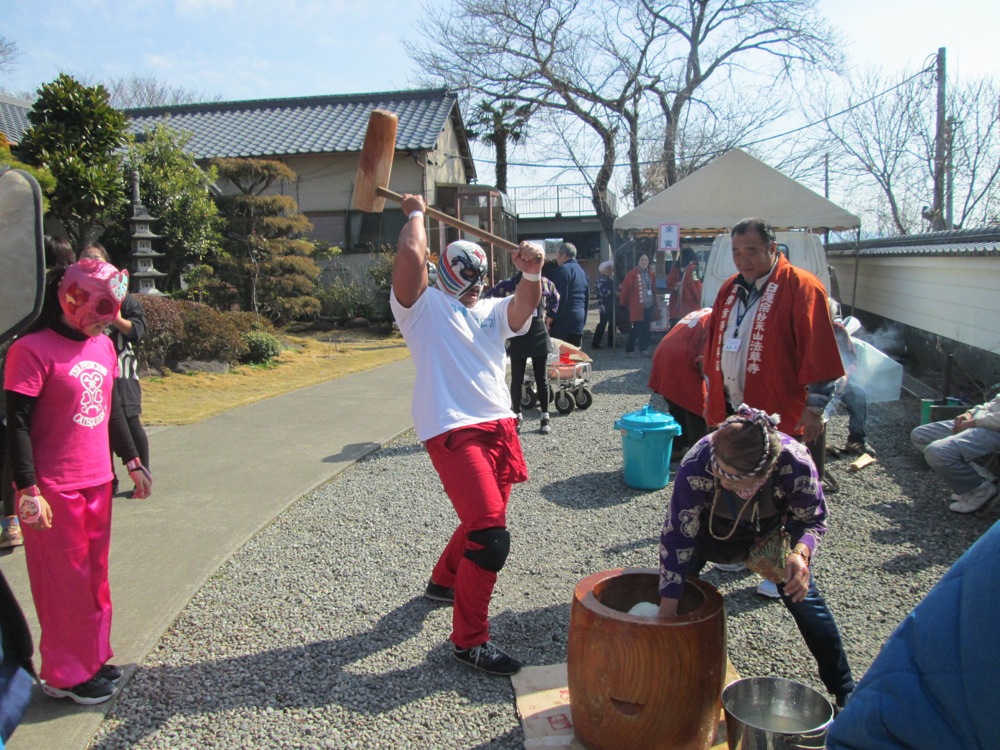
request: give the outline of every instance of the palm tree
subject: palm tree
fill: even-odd
[[[520,144],[527,136],[527,124],[532,112],[532,106],[528,104],[519,105],[511,101],[494,101],[483,100],[476,107],[470,117],[467,129],[468,134],[471,139],[480,141],[493,147],[496,153],[496,188],[504,193],[507,189],[507,156],[508,144]]]

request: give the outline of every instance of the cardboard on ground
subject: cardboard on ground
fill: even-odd
[[[567,674],[567,667],[565,663],[547,666],[525,667],[512,678],[517,706],[525,736],[525,750],[536,750],[556,748],[569,748],[573,750],[586,750],[585,746],[577,740],[574,734]],[[718,728],[712,750],[726,750],[727,746],[724,718],[720,707]],[[731,663],[727,661],[726,685],[740,678]]]

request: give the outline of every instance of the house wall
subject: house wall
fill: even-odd
[[[907,348],[926,368],[939,369],[947,353],[954,353],[964,371],[984,382],[994,382],[1000,370],[1000,258],[950,254],[938,256],[862,256],[860,260],[856,293],[857,316],[869,327],[898,323],[902,328]],[[837,274],[845,313],[850,311],[854,294],[855,259],[847,254],[828,257]]]
[[[458,139],[452,123],[450,119],[447,125],[442,131],[437,140],[435,151],[426,155],[426,197],[430,205],[439,205],[436,193],[436,184],[467,184],[470,180],[461,156]]]
[[[278,183],[269,189],[268,193],[288,195],[295,199],[301,212],[308,216],[315,226],[310,236],[314,239],[338,245],[344,242],[346,236],[347,214],[350,208],[360,154],[315,154],[287,156],[281,160],[298,175],[294,183]],[[459,145],[454,128],[450,122],[439,137],[435,151],[428,153],[395,152],[388,188],[398,193],[425,194],[430,205],[436,205],[436,184],[468,183],[468,179],[459,152]],[[225,193],[234,190],[230,184],[221,181],[219,186]],[[389,200],[387,208],[398,208],[397,204]],[[427,163],[425,175],[424,159]]]

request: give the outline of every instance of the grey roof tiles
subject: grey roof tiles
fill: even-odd
[[[187,148],[198,158],[275,156],[360,151],[370,111],[376,108],[388,110],[398,115],[397,150],[432,150],[450,117],[455,117],[463,150],[468,154],[468,147],[457,106],[457,95],[443,89],[432,89],[330,96],[221,102],[125,110],[133,132],[142,132],[161,122],[192,135]]]

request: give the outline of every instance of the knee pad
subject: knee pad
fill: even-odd
[[[482,545],[484,549],[472,550],[466,549],[464,556],[484,569],[493,572],[499,572],[503,567],[510,550],[510,534],[506,528],[496,527],[471,532],[468,536],[469,541]]]

